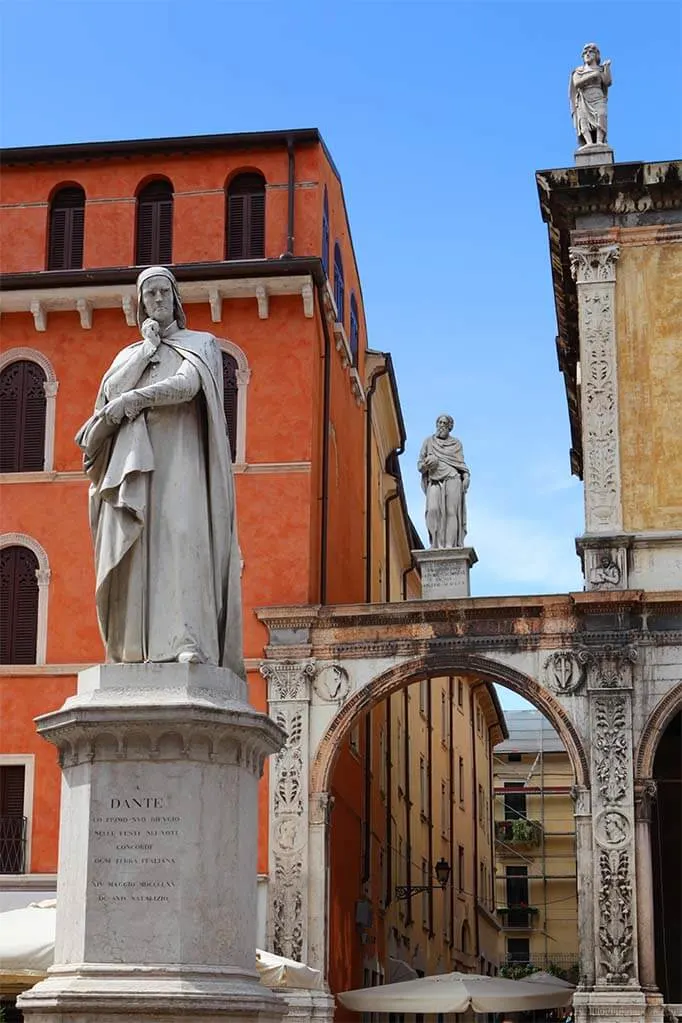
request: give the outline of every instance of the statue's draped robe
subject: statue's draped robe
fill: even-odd
[[[589,142],[590,132],[598,129],[602,131],[606,138],[607,126],[607,88],[611,82],[610,70],[601,66],[595,67],[579,67],[574,70],[569,81],[569,98],[574,124],[578,137],[583,137],[586,143]]]
[[[166,331],[155,355],[144,364],[138,381],[116,388],[116,377],[131,359],[140,357],[141,340],[120,352],[102,381],[94,414],[75,438],[84,451],[84,468],[90,480],[90,521],[95,545],[97,614],[109,662],[172,661],[182,652],[193,652],[202,662],[226,666],[243,678],[240,570],[231,461],[223,405],[222,365],[219,348],[211,334],[180,329],[174,324]],[[101,414],[105,404],[131,388],[146,389],[151,405],[130,422],[125,417],[119,426],[109,425]]]
[[[446,484],[449,484],[451,490],[458,490],[454,509],[450,509],[450,514],[457,515],[457,522],[454,528],[454,533],[456,537],[455,546],[462,546],[467,532],[466,514],[465,485],[469,478],[469,471],[464,460],[462,443],[456,437],[439,438],[436,434],[425,439],[418,460],[418,468],[421,474],[422,488],[427,496],[427,521],[431,510],[438,518],[438,527],[435,536],[430,528],[432,546],[443,546],[448,512],[446,505]],[[438,464],[433,468],[427,468],[425,463],[428,457],[436,458]]]

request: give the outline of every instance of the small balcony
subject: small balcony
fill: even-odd
[[[542,826],[539,821],[523,818],[495,820],[495,839],[498,846],[505,846],[512,850],[529,850],[540,845],[543,833]]]
[[[533,928],[534,924],[534,919],[540,911],[537,907],[532,907],[521,903],[516,905],[497,907],[497,914],[501,917],[504,930],[528,930]]]
[[[0,821],[0,874],[21,874],[26,872],[26,839],[27,821],[26,817],[12,816],[1,816]]]

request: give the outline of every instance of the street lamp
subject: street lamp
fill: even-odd
[[[450,877],[451,869],[449,864],[443,857],[435,864],[435,873],[438,884],[418,885],[399,885],[395,887],[395,896],[396,900],[405,899],[417,894],[434,890],[438,887],[444,890],[447,886]]]

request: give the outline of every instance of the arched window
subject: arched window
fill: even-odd
[[[357,367],[358,361],[359,335],[359,325],[357,301],[354,293],[352,293],[350,303],[350,334],[349,341],[352,358],[352,365]]]
[[[137,265],[170,264],[172,260],[173,200],[172,186],[168,180],[156,180],[149,184],[138,193],[137,203],[136,250],[135,260]]]
[[[45,462],[46,405],[45,372],[36,362],[23,359],[8,363],[0,371],[0,472],[14,472],[43,471]]]
[[[0,664],[36,664],[37,644],[39,591],[37,573],[39,566],[38,559],[32,551],[24,546],[10,545],[0,549]]]
[[[49,221],[47,270],[78,269],[83,267],[85,193],[81,186],[68,186],[57,191],[50,204]]]
[[[343,271],[343,266],[340,248],[336,242],[334,252],[334,297],[337,309],[337,316],[338,322],[344,323],[345,313],[345,289]]]
[[[227,425],[227,433],[229,438],[231,458],[234,463],[236,459],[238,411],[238,364],[234,356],[225,351],[222,351],[224,407]]]
[[[328,194],[326,185],[324,190],[323,207],[322,232],[321,255],[321,260],[325,274],[329,277],[329,246],[330,238]]]
[[[227,260],[240,259],[265,258],[265,181],[261,174],[255,173],[245,173],[237,176],[232,180],[227,190],[227,222],[226,255]]]

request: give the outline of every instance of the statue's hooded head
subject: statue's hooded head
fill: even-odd
[[[140,273],[137,279],[137,322],[140,329],[143,323],[148,317],[142,294],[144,282],[156,277],[163,277],[170,282],[173,293],[173,301],[174,319],[180,329],[186,329],[186,319],[180,298],[177,283],[171,271],[161,266],[148,266]]]
[[[599,65],[601,63],[601,59],[600,52],[598,46],[594,43],[591,42],[584,45],[582,52],[582,57],[584,62],[587,64],[586,57],[590,52],[594,54],[595,58],[596,65]]]

